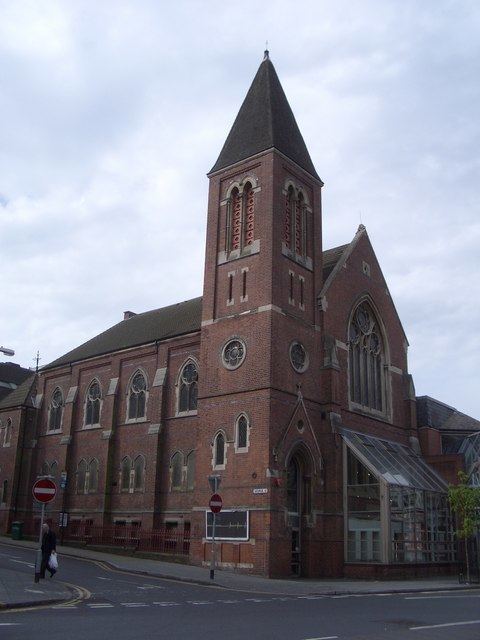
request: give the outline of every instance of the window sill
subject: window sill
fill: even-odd
[[[248,453],[249,449],[249,447],[238,447],[240,448],[235,448],[235,453],[239,453],[240,454],[244,453]]]
[[[82,429],[80,430],[84,431],[89,430],[101,429],[102,428],[100,424],[95,424],[93,425],[83,425]]]
[[[8,448],[11,447],[11,443],[9,441],[8,443],[4,443],[3,446],[4,448]]]
[[[258,254],[260,251],[260,240],[258,239],[251,244],[246,246],[241,249],[236,249],[228,252],[224,251],[219,252],[217,256],[217,265],[219,265],[234,261],[251,255]]]
[[[180,418],[185,417],[194,416],[198,415],[198,410],[190,410],[192,411],[187,411],[177,412],[177,414],[173,417]]]
[[[392,418],[389,413],[377,410],[352,402],[349,402],[349,410],[352,412],[363,415],[370,418],[385,422],[392,423]]]
[[[286,246],[285,243],[282,243],[282,254],[297,264],[302,266],[310,271],[313,271],[313,265],[312,258],[305,256],[305,257],[295,253]]]
[[[133,424],[144,423],[148,422],[148,421],[146,417],[140,417],[142,418],[127,419],[124,424]]]
[[[57,435],[63,433],[63,430],[61,429],[57,429],[59,430],[50,430],[45,433],[45,435],[49,436],[52,435]]]

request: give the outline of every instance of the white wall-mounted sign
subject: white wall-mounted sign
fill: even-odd
[[[253,490],[253,494],[267,494],[268,492],[268,488],[254,488]]]

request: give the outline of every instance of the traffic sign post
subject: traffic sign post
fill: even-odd
[[[32,492],[34,499],[42,504],[39,537],[39,547],[36,552],[35,571],[35,583],[39,582],[41,570],[42,554],[41,550],[43,527],[45,511],[45,504],[55,499],[56,491],[57,491],[55,482],[48,477],[43,477],[38,479],[37,479],[32,488]]]
[[[215,538],[216,518],[216,514],[220,512],[222,508],[223,504],[222,498],[219,494],[215,493],[210,497],[209,506],[212,513],[212,552],[211,556],[210,579],[213,580],[214,576],[216,561],[216,549]]]

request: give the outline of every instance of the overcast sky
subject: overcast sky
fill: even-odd
[[[270,1],[97,1],[0,0],[0,344],[16,350],[15,361],[29,368],[38,349],[43,365],[121,320],[125,309],[141,312],[202,294],[207,192],[207,178],[260,63],[267,38],[271,56],[324,187],[324,249],[351,241],[361,220],[367,228],[411,345],[408,359],[418,395],[428,394],[480,419],[480,135],[480,4],[476,1]]]

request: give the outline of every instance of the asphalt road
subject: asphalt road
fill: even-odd
[[[480,640],[480,592],[465,591],[379,596],[273,596],[192,585],[111,570],[99,563],[62,557],[57,579],[80,586],[91,594],[89,598],[72,604],[16,611],[0,612],[0,640],[26,640],[41,638],[48,640],[127,640],[140,638],[147,640],[179,639],[274,640],[425,640]],[[15,567],[7,555],[0,555],[0,566],[30,573],[33,551],[15,548]]]

